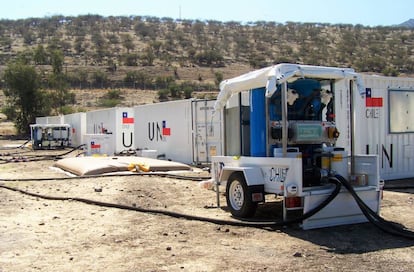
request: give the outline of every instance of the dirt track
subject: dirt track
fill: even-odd
[[[275,230],[214,224],[147,213],[90,205],[74,201],[47,200],[0,188],[0,271],[217,271],[412,271],[414,266],[414,241],[386,234],[368,223],[304,231],[296,227],[282,228]],[[216,209],[216,193],[200,187],[196,181],[150,176],[124,176],[80,179],[36,181],[3,181],[10,178],[56,178],[66,176],[50,168],[54,161],[44,160],[36,162],[14,162],[0,165],[0,183],[9,186],[40,194],[67,197],[78,197],[151,209],[165,210],[218,219],[233,220],[225,207]],[[387,219],[399,222],[414,230],[414,190],[401,192],[385,191],[381,214]],[[271,204],[260,209],[262,216],[273,216]],[[206,173],[193,172],[189,175],[205,175]],[[221,204],[226,202],[221,195]]]

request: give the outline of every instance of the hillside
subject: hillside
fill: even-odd
[[[410,19],[406,21],[398,25],[401,27],[414,28],[414,19]]]
[[[65,56],[65,66],[73,86],[83,86],[99,85],[107,87],[128,85],[134,87],[143,83],[127,77],[128,72],[134,74],[141,72],[145,74],[151,88],[158,89],[160,84],[154,83],[157,77],[171,77],[175,80],[191,80],[201,84],[214,84],[216,70],[225,76],[232,74],[233,67],[244,67],[240,70],[246,70],[283,62],[289,62],[305,64],[352,67],[361,72],[372,72],[393,75],[414,73],[414,29],[400,26],[388,27],[367,27],[360,25],[334,25],[328,24],[288,22],[284,24],[262,21],[245,24],[234,22],[175,20],[168,18],[142,17],[104,17],[97,15],[85,15],[76,17],[55,16],[46,18],[32,18],[21,20],[0,20],[0,65],[5,65],[20,55],[47,71],[47,67],[49,63],[48,52],[55,49],[62,50]]]
[[[123,17],[104,17],[97,15],[85,15],[76,17],[60,16],[14,20],[0,20],[0,79],[2,77],[7,64],[19,60],[36,67],[41,78],[42,89],[51,89],[49,80],[52,73],[51,56],[53,52],[60,51],[64,57],[63,69],[68,88],[77,96],[73,111],[82,111],[103,107],[100,99],[111,90],[116,90],[124,97],[119,101],[118,106],[130,106],[159,101],[161,99],[176,99],[188,97],[213,98],[217,94],[218,84],[221,80],[239,75],[248,71],[277,63],[285,62],[316,65],[351,67],[357,71],[396,76],[401,75],[410,76],[414,74],[414,29],[405,25],[384,27],[367,27],[362,25],[307,23],[288,22],[283,24],[274,22],[261,21],[248,23],[188,20],[137,16]],[[2,95],[4,81],[0,80],[0,95]],[[4,97],[0,96],[0,100],[4,102]]]

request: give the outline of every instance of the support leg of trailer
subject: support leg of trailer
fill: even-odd
[[[219,186],[219,182],[217,181],[215,181],[216,193],[216,195],[217,207],[220,208],[220,197]]]

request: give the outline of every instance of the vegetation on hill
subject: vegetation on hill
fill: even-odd
[[[361,25],[306,23],[288,22],[284,24],[261,21],[244,24],[237,22],[204,21],[135,16],[127,17],[104,17],[97,15],[84,15],[79,17],[58,16],[17,20],[0,20],[0,65],[4,65],[21,55],[33,64],[40,65],[50,65],[50,52],[57,49],[63,51],[66,70],[70,68],[69,79],[71,85],[100,87],[110,81],[132,86],[134,82],[126,72],[135,73],[143,67],[159,66],[164,67],[228,67],[235,63],[249,65],[252,69],[282,62],[288,62],[317,65],[353,67],[360,72],[375,72],[387,75],[410,74],[414,72],[414,30],[406,27],[366,27]],[[138,85],[145,83],[151,88],[158,88],[157,75],[138,75]],[[128,67],[122,75],[114,74],[121,67]],[[90,66],[101,67],[92,71],[85,68]],[[196,73],[192,79],[198,80]],[[158,81],[169,80],[162,77]],[[173,78],[175,69],[171,69]]]
[[[13,72],[26,71],[28,65],[35,68],[37,81],[35,89],[48,90],[47,98],[49,111],[55,114],[69,112],[68,104],[75,104],[75,99],[68,89],[103,88],[117,90],[125,88],[157,90],[160,100],[175,98],[190,98],[194,91],[216,91],[221,80],[247,71],[282,62],[330,66],[351,67],[360,72],[371,72],[393,76],[414,74],[414,29],[402,26],[386,27],[367,27],[360,25],[287,22],[283,24],[274,22],[258,21],[249,23],[189,20],[137,16],[123,17],[91,15],[83,15],[78,17],[60,16],[14,20],[0,20],[0,89],[6,90],[5,95],[10,94],[10,81],[5,80],[5,74],[9,72],[9,79],[14,77]],[[116,90],[97,102],[102,106],[117,105],[122,99]],[[13,100],[9,95],[6,107],[9,114],[19,115],[19,110],[11,111]],[[19,94],[19,90],[14,89],[14,94]],[[16,64],[24,66],[16,68]]]

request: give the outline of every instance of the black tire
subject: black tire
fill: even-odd
[[[226,190],[226,197],[227,205],[230,210],[231,214],[236,217],[245,218],[251,217],[256,213],[257,203],[252,201],[252,196],[250,191],[245,180],[244,175],[240,172],[236,172],[230,175],[227,181]]]

